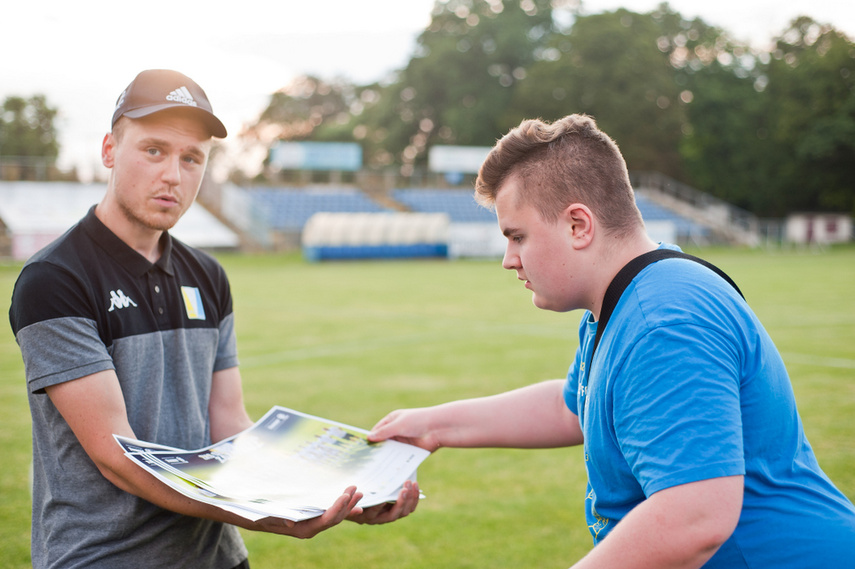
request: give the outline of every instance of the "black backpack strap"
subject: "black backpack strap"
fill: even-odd
[[[735,283],[729,276],[716,266],[700,258],[678,251],[670,249],[656,249],[633,259],[620,270],[609,285],[604,296],[591,356],[591,361],[610,317],[620,298],[626,288],[637,274],[647,266],[660,260],[668,258],[680,258],[696,262],[712,270],[726,281],[744,298],[743,294]]]

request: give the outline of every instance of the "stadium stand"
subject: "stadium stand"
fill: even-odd
[[[495,213],[476,203],[471,190],[409,189],[399,189],[392,192],[392,198],[404,204],[413,211],[422,212],[440,212],[449,214],[452,224],[475,224],[486,223],[495,225],[497,221]],[[703,226],[674,213],[643,196],[636,195],[637,203],[648,228],[663,240],[676,241],[683,243],[701,241],[707,237],[708,232]]]
[[[429,213],[448,213],[452,223],[497,223],[496,213],[475,203],[472,190],[407,189],[399,189],[392,192],[392,198],[404,204],[413,211]],[[701,226],[673,212],[642,196],[636,195],[637,203],[643,218],[650,225],[668,223],[673,224],[675,238],[682,241],[699,239],[706,235],[706,230]]]
[[[447,257],[449,220],[446,214],[438,213],[385,212],[381,213],[322,213],[315,213],[305,225],[302,235],[303,257],[310,261],[360,259],[381,259]]]
[[[497,219],[494,212],[483,207],[475,202],[472,190],[417,189],[397,189],[392,191],[391,198],[403,204],[413,211],[427,213],[447,213],[452,223],[496,223]]]
[[[343,185],[265,187],[257,186],[239,187],[229,183],[211,186],[172,232],[181,240],[201,248],[220,249],[244,247],[262,250],[294,250],[300,248],[302,232],[312,216],[318,213],[388,214],[398,212],[447,215],[448,256],[452,258],[464,256],[493,257],[502,255],[503,237],[496,230],[496,213],[477,204],[471,188],[401,187],[369,195],[355,187]],[[757,245],[757,221],[746,212],[656,173],[634,173],[631,180],[636,192],[636,200],[650,235],[656,240],[695,245],[726,243]],[[56,182],[0,182],[0,257],[24,259],[55,238],[79,219],[103,194],[105,185]],[[216,212],[222,222],[210,212]]]
[[[375,203],[360,191],[352,189],[278,188],[246,188],[251,197],[256,211],[262,212],[269,227],[274,230],[285,231],[300,231],[314,214],[319,212],[334,213],[342,212],[361,213],[378,213],[390,210]]]
[[[656,172],[630,171],[630,179],[637,198],[641,197],[673,214],[681,223],[679,228],[683,231],[676,236],[678,243],[688,242],[699,245],[717,244],[730,244],[756,246],[760,243],[760,221],[751,213],[708,194]]]
[[[644,221],[649,230],[653,228],[659,228],[666,224],[671,235],[661,239],[668,241],[675,241],[679,243],[698,243],[706,240],[710,234],[708,229],[671,211],[664,207],[652,201],[646,196],[636,193],[636,203]]]
[[[244,223],[233,222],[239,226],[251,225],[246,232],[263,227],[265,232],[278,235],[278,238],[266,239],[270,243],[290,243],[302,247],[308,258],[330,258],[331,253],[318,254],[318,227],[311,228],[313,246],[307,252],[305,237],[309,220],[317,214],[390,214],[394,212],[389,203],[399,206],[398,210],[424,214],[445,214],[448,218],[448,256],[453,258],[466,256],[489,257],[502,256],[505,243],[497,231],[497,220],[495,212],[476,203],[471,189],[399,188],[389,192],[387,205],[379,204],[357,189],[328,187],[252,187],[233,189],[233,193],[241,194],[251,206],[251,212],[243,214]],[[704,227],[673,212],[642,195],[637,195],[637,202],[653,239],[683,243],[704,242],[707,232]],[[368,249],[350,248],[335,255],[357,256],[368,253]],[[333,227],[328,221],[324,221],[324,227]],[[399,247],[394,256],[404,252]]]
[[[20,260],[24,260],[62,234],[86,214],[89,208],[99,202],[103,196],[106,188],[105,184],[86,184],[58,182],[0,182],[0,219],[5,227],[7,242],[0,256]],[[188,211],[171,232],[177,238],[193,246],[205,249],[233,249],[239,246],[239,237],[197,202]]]

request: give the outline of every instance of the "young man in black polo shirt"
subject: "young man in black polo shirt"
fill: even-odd
[[[189,78],[175,71],[151,70],[140,73],[118,99],[110,132],[102,143],[102,162],[112,171],[105,196],[78,224],[27,262],[16,284],[9,317],[24,359],[33,423],[34,470],[32,552],[34,568],[119,568],[170,567],[225,569],[248,566],[246,548],[233,524],[249,529],[307,538],[348,519],[366,523],[385,523],[410,514],[418,502],[418,487],[408,483],[395,505],[363,510],[355,505],[362,496],[351,486],[323,516],[296,524],[272,517],[254,523],[218,508],[193,501],[161,484],[126,458],[112,436],[118,434],[180,448],[199,448],[237,433],[251,425],[243,403],[229,282],[221,266],[211,257],[172,238],[168,232],[193,203],[203,177],[213,137],[224,138],[227,130],[213,112],[204,91]]]

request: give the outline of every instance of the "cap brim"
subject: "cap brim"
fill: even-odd
[[[178,108],[194,113],[202,119],[212,137],[225,138],[227,135],[227,131],[224,125],[216,116],[204,109],[183,104],[168,104],[155,105],[143,107],[126,111],[122,115],[132,119],[141,118],[167,109]]]

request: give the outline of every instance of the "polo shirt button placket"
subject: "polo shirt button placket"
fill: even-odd
[[[159,317],[162,317],[164,313],[164,303],[165,301],[162,294],[162,289],[160,285],[154,282],[153,289],[153,305],[155,308],[156,312]]]

